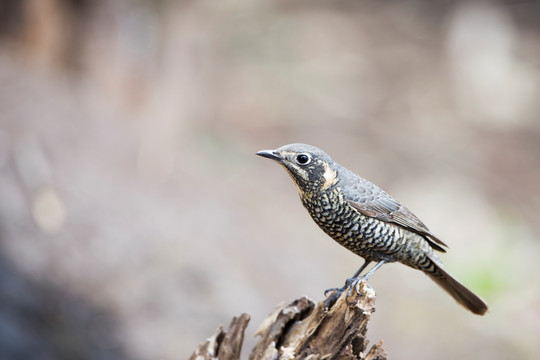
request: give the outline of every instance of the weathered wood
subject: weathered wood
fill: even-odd
[[[375,291],[364,281],[360,286],[360,295],[353,291],[348,304],[345,292],[329,310],[325,310],[323,301],[317,304],[305,297],[297,300],[288,305],[280,307],[266,319],[255,334],[261,336],[261,340],[251,353],[250,360],[258,360],[274,358],[291,359],[386,359],[386,354],[380,345],[375,345],[366,353],[368,343],[366,339],[367,325],[371,315],[375,310]]]
[[[215,359],[224,360],[236,360],[240,359],[241,348],[243,343],[245,330],[251,317],[247,314],[243,314],[238,317],[233,318],[226,333],[220,324],[215,334],[209,338],[197,348],[190,358],[190,360],[211,360]]]
[[[265,319],[256,332],[256,336],[260,336],[260,340],[251,352],[249,360],[288,359],[307,359],[350,360],[354,359],[377,360],[387,360],[387,353],[382,347],[382,342],[375,344],[368,351],[368,342],[366,338],[368,321],[375,310],[375,291],[365,282],[361,282],[360,287],[360,294],[353,291],[347,302],[345,293],[341,295],[329,310],[325,310],[323,301],[317,304],[305,297],[296,300],[289,304],[283,304],[277,307],[274,312]],[[199,347],[190,359],[196,360],[215,359],[239,359],[241,344],[243,340],[243,333],[249,319],[248,315],[244,314],[238,319],[234,318],[226,334],[220,326],[215,335]]]

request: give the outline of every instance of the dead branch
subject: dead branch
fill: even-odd
[[[307,359],[350,360],[354,359],[375,360],[387,360],[387,353],[382,347],[382,342],[375,344],[368,350],[368,342],[366,338],[368,321],[375,310],[375,291],[363,281],[360,285],[360,294],[353,291],[347,303],[346,294],[342,294],[328,311],[324,309],[324,301],[317,304],[305,297],[296,300],[289,304],[283,304],[277,307],[274,312],[263,321],[256,333],[261,339],[251,352],[249,360],[300,359]],[[249,315],[243,314],[238,318],[234,318],[226,333],[220,326],[215,334],[204,343],[199,346],[189,360],[208,360],[212,359],[227,360],[239,359],[245,329],[249,321]]]

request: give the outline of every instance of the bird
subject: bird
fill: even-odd
[[[292,179],[297,188],[302,203],[318,226],[328,235],[344,247],[363,258],[364,262],[355,274],[345,282],[344,287],[328,289],[325,293],[334,293],[325,303],[326,308],[330,307],[344,291],[347,291],[347,301],[354,287],[358,293],[360,282],[367,281],[383,264],[398,262],[423,272],[450,295],[460,304],[475,314],[484,315],[488,309],[487,304],[479,297],[461,283],[445,269],[435,252],[446,252],[446,244],[430,232],[424,223],[403,205],[377,186],[334,161],[326,152],[312,145],[293,143],[271,150],[259,150],[256,155],[271,159],[283,166]],[[375,263],[372,269],[362,275],[362,273],[371,263]]]

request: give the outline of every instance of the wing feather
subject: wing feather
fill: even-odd
[[[346,194],[347,201],[352,207],[365,216],[372,217],[385,222],[393,223],[425,237],[426,239],[434,249],[442,252],[446,252],[442,246],[448,247],[445,243],[432,234],[426,226],[409,210],[385,192],[365,179],[358,177],[361,180],[351,187],[352,191]]]

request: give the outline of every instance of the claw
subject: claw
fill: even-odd
[[[340,295],[347,289],[346,301],[348,305],[353,305],[349,300],[352,294],[353,289],[356,289],[357,294],[361,294],[360,287],[360,283],[367,280],[362,275],[362,277],[352,278],[346,280],[345,285],[341,288],[332,288],[325,290],[324,294],[326,297],[329,292],[333,291],[334,293],[325,303],[325,307],[326,309],[330,308]]]
[[[324,293],[325,297],[330,291],[334,291],[334,293],[329,299],[324,302],[325,309],[328,309],[337,299],[344,291],[348,289],[347,294],[346,300],[348,305],[352,305],[349,301],[349,297],[351,296],[352,290],[355,287],[357,294],[361,294],[360,287],[360,283],[364,281],[367,282],[373,273],[387,261],[383,259],[378,262],[368,273],[362,276],[359,276],[365,267],[367,267],[370,261],[366,260],[364,264],[360,268],[353,276],[345,281],[345,285],[341,288],[333,288],[327,289]]]
[[[334,293],[329,299],[325,301],[324,307],[328,310],[335,302],[347,287],[347,285],[343,286],[345,287],[339,288],[332,288],[325,290],[324,295],[326,297],[328,293],[333,291]]]
[[[366,281],[365,277],[361,276],[360,277],[354,278],[349,285],[349,289],[347,295],[347,302],[350,306],[349,298],[351,295],[353,288],[356,290],[357,294],[360,294],[360,284],[362,281]]]
[[[334,304],[337,299],[341,294],[339,291],[336,291],[329,299],[325,301],[324,306],[325,310],[327,310]]]
[[[329,292],[333,291],[334,293],[329,299],[325,301],[325,308],[328,309],[333,305],[337,299],[345,290],[348,290],[346,300],[348,305],[352,305],[349,301],[350,296],[352,291],[352,289],[355,285],[357,278],[350,278],[345,281],[345,285],[343,287],[339,288],[331,288],[324,291],[324,297],[325,295],[326,297]]]
[[[343,290],[343,288],[329,288],[324,291],[324,296],[328,296],[329,291],[330,292],[333,292],[338,291],[338,292]]]
[[[360,294],[361,290],[360,292],[360,285],[364,280],[363,278],[359,278],[355,285],[357,294]]]

